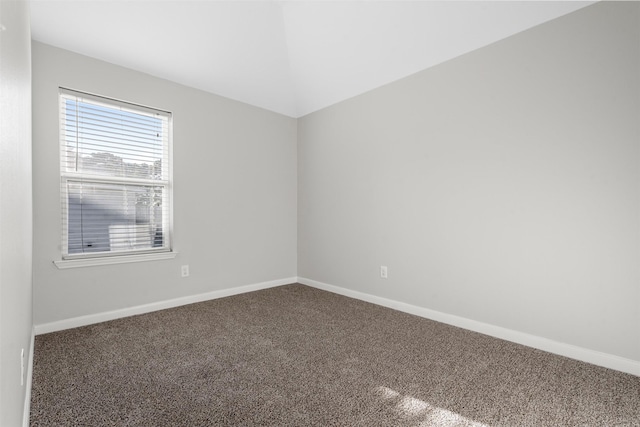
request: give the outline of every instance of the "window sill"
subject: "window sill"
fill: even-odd
[[[94,258],[75,259],[69,260],[61,260],[53,261],[54,265],[59,269],[64,269],[86,267],[105,265],[151,261],[171,259],[175,258],[178,253],[174,251],[166,252],[143,254],[131,255],[113,256]]]

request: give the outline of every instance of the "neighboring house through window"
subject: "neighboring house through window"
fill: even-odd
[[[106,257],[171,251],[171,193],[172,189],[171,162],[171,113],[146,107],[60,88],[60,158],[62,225],[62,260]]]

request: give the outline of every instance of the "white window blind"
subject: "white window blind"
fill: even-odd
[[[109,256],[170,251],[171,219],[171,113],[60,88],[60,152],[63,259]]]

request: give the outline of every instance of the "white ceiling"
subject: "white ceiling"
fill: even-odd
[[[294,117],[299,117],[453,58],[593,3],[580,1],[547,1],[525,2],[495,1],[259,1],[76,0],[31,0],[32,38],[39,41]]]

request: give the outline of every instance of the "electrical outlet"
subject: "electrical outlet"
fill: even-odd
[[[388,271],[387,266],[381,266],[380,269],[380,277],[384,279],[387,279],[388,277]]]
[[[181,276],[184,277],[188,277],[190,273],[189,272],[189,265],[182,265],[181,268]]]

